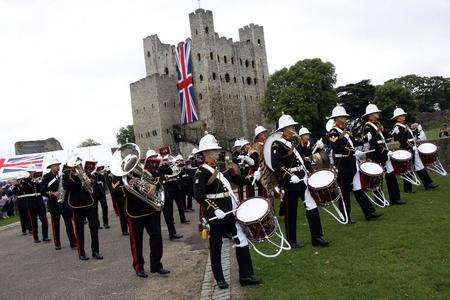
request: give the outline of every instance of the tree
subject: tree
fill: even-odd
[[[116,135],[116,139],[118,144],[121,145],[128,143],[134,143],[135,141],[134,129],[133,125],[128,125],[125,127],[121,127]]]
[[[101,144],[97,142],[91,138],[89,138],[81,142],[78,146],[79,147],[86,147],[99,145]]]
[[[330,115],[332,109],[339,100],[333,86],[336,82],[335,66],[329,62],[323,62],[320,58],[302,60],[293,65],[289,69],[285,68],[274,73],[269,79],[265,98],[262,104],[266,118],[271,121],[277,121],[282,113],[290,114],[294,119],[302,125],[309,128],[313,135],[321,134],[324,130],[326,116]]]
[[[347,85],[336,88],[340,103],[344,106],[347,112],[352,118],[356,118],[361,116],[364,114],[366,105],[374,99],[376,87],[372,85],[368,79],[367,80],[363,80],[357,83],[347,84]]]
[[[391,119],[393,112],[396,107],[400,107],[404,109],[408,114],[408,118],[414,118],[417,112],[417,104],[414,98],[409,90],[402,85],[393,81],[389,81],[380,86],[377,86],[375,94],[374,101],[380,110],[382,110],[381,116],[381,120],[383,124],[387,125],[392,123]]]

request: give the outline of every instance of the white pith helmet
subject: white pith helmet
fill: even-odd
[[[149,149],[148,151],[147,149],[146,155],[146,159],[150,157],[157,156],[158,154],[155,150],[151,149]]]
[[[256,127],[254,131],[254,138],[256,138],[260,133],[267,132],[267,129],[264,127],[259,125],[257,126]]]
[[[396,107],[393,113],[393,117],[390,119],[394,119],[398,117],[398,116],[407,115],[407,114],[402,108]]]
[[[223,149],[218,145],[218,143],[216,139],[213,135],[209,134],[206,134],[205,136],[200,139],[199,146],[197,153],[200,153],[204,151],[211,150],[219,150]]]
[[[347,117],[349,116],[346,111],[344,107],[342,105],[338,104],[333,108],[332,113],[332,115],[327,119],[333,119],[337,117],[343,117],[343,116]]]
[[[362,116],[367,116],[374,113],[378,113],[382,111],[374,104],[369,103],[366,107],[365,110],[365,114]]]
[[[278,121],[278,126],[277,131],[278,131],[284,128],[289,126],[298,125],[298,124],[290,115],[282,114]]]
[[[311,134],[309,130],[308,129],[308,128],[302,126],[299,131],[299,135],[301,136],[307,134]]]

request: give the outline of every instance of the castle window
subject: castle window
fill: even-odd
[[[147,51],[147,57],[150,57],[150,51]]]
[[[198,61],[201,61],[201,55],[202,54],[198,53],[197,54]]]
[[[237,81],[236,77],[234,75],[234,83],[238,82]]]
[[[248,44],[250,41],[250,39],[247,39]]]
[[[223,59],[225,64],[226,62],[227,64],[227,57],[225,55]]]
[[[221,75],[219,76],[221,83],[222,81],[222,76]]]
[[[203,99],[202,93],[199,93],[199,98],[200,100]]]
[[[164,102],[164,106],[166,109],[167,106],[167,102]]]
[[[217,55],[217,59],[220,64],[220,57],[221,56]]]
[[[245,94],[244,99],[247,100],[247,96]]]
[[[255,67],[255,63],[253,59],[251,63],[252,63],[252,67],[253,69]]]
[[[213,52],[210,52],[210,58],[212,61],[213,57]]]
[[[243,59],[240,59],[240,63],[241,67],[243,63],[242,60]]]
[[[244,85],[245,82],[244,77],[242,77],[242,82]]]
[[[157,136],[157,130],[153,130],[152,133],[153,136]]]
[[[176,105],[174,101],[173,105],[174,109]]]
[[[216,73],[213,72],[212,75],[213,80],[216,80]]]
[[[250,77],[247,77],[246,81],[248,85],[250,85],[252,80],[251,79]]]
[[[263,73],[262,78],[264,79],[265,78]]]
[[[231,57],[231,63],[234,64],[234,57]]]
[[[166,133],[169,134],[169,129],[166,129]]]
[[[258,46],[259,45],[261,45],[261,40],[259,38],[257,41]]]
[[[205,27],[205,33],[209,34],[207,33],[209,33],[209,28],[207,27]]]
[[[165,67],[164,71],[167,76],[169,73],[169,71],[167,67]]]
[[[135,113],[138,114],[139,110],[138,112],[138,109],[135,109]]]
[[[199,77],[200,81],[203,81],[203,75],[201,73]]]
[[[253,81],[256,86],[257,83],[257,79],[255,78],[254,77]]]
[[[143,108],[143,111],[145,111],[145,105]]]
[[[154,108],[154,104],[152,102],[151,107]]]
[[[245,60],[245,67],[249,67],[249,61],[247,60]]]
[[[230,76],[227,72],[225,75],[225,80],[227,83],[230,82]]]
[[[195,32],[196,36],[198,34],[198,30],[196,28]]]

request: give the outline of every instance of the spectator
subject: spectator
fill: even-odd
[[[448,137],[449,135],[447,124],[443,124],[443,127],[440,129],[439,134],[439,138],[441,138]]]

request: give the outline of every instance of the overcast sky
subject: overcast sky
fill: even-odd
[[[199,6],[197,0],[116,0],[65,1],[61,0],[0,0],[0,94],[1,110],[0,155],[14,154],[14,141],[56,137],[66,147],[76,146],[81,140],[91,137],[102,143],[115,145],[115,134],[120,127],[132,123],[129,84],[145,76],[142,38],[156,33],[164,43],[176,44],[190,35],[188,14]],[[370,78],[376,85],[388,79],[409,74],[450,76],[450,0],[444,0],[294,0],[290,1],[234,0],[202,0],[201,7],[213,11],[216,31],[222,36],[238,39],[238,28],[250,23],[256,23],[264,26],[270,74],[303,58],[318,57],[336,65],[339,85]]]

